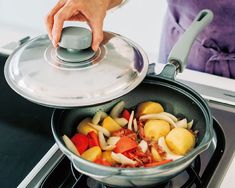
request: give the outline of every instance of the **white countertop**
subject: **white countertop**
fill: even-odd
[[[235,92],[235,80],[233,79],[229,79],[216,76],[198,72],[197,71],[187,70],[187,69],[181,74],[177,75],[177,78],[184,80],[195,82],[214,87],[219,88],[226,90]],[[0,53],[1,51],[1,47],[11,42],[16,42],[21,39],[27,36],[29,36],[33,37],[39,34],[40,34],[40,32],[27,29],[23,29],[17,28],[17,29],[9,25],[3,24],[0,23],[1,27],[0,28]],[[235,160],[233,160],[227,173],[221,185],[222,188],[227,188],[234,187],[235,183],[235,177],[234,179],[235,169]],[[164,65],[158,64],[157,65],[156,72],[160,72],[163,66]]]

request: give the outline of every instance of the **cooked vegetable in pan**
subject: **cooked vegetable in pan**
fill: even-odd
[[[65,134],[63,137],[65,144],[73,153],[87,160],[101,165],[126,168],[127,167],[150,167],[162,165],[178,159],[184,156],[194,148],[196,140],[196,131],[192,131],[193,121],[192,119],[189,123],[186,118],[180,119],[172,114],[164,111],[164,109],[160,103],[149,101],[139,104],[135,110],[125,109],[125,101],[121,101],[114,106],[109,114],[101,111],[96,112],[93,117],[88,117],[81,121],[77,127],[77,133],[69,139]]]

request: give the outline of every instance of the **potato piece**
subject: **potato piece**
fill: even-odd
[[[120,130],[122,127],[113,119],[109,116],[107,116],[103,121],[102,126],[108,130],[108,131],[112,133],[113,132]]]
[[[171,151],[175,153],[180,155],[184,155],[190,151],[195,145],[195,137],[191,132],[184,128],[173,128],[166,137],[166,141],[167,145]]]
[[[149,102],[144,102],[138,105],[136,115],[136,117],[140,117],[141,115],[150,114],[155,114],[159,113],[164,112],[164,110],[161,104],[156,102],[148,101]]]
[[[144,133],[146,137],[147,138],[152,140],[157,141],[160,137],[165,136],[170,132],[170,124],[164,120],[149,120],[145,123],[144,128]]]
[[[104,151],[102,154],[102,158],[106,159],[106,161],[107,161],[113,165],[117,163],[116,162],[111,156],[111,152],[113,151]]]
[[[83,158],[89,161],[95,162],[94,161],[102,156],[102,152],[100,147],[99,146],[95,146],[85,151],[81,156]]]
[[[169,149],[167,145],[164,137],[160,137],[158,141],[158,146],[160,146],[163,151],[167,153],[166,154],[165,159],[176,160],[184,156],[182,155],[178,155],[174,153]]]
[[[176,123],[169,117],[167,115],[163,114],[164,112],[163,113],[153,114],[147,114],[139,117],[140,120],[148,120],[152,119],[153,121],[153,119],[164,120],[168,122],[172,127],[176,127]]]
[[[88,124],[92,122],[91,118],[86,118],[80,122],[77,128],[77,132],[81,133],[85,135],[86,135],[90,132],[93,131],[97,134],[98,134],[96,129],[93,128]]]

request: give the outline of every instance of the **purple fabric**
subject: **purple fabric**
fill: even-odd
[[[166,14],[161,41],[160,56],[160,62],[165,63],[172,47],[175,43],[179,37],[192,22],[196,16],[201,10],[206,8],[212,10],[214,14],[214,18],[211,24],[205,29],[202,32],[194,43],[192,47],[188,61],[187,68],[221,76],[231,78],[235,78],[235,0],[199,0],[168,0],[168,10]]]

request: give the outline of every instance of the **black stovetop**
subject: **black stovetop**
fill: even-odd
[[[51,109],[34,104],[24,99],[13,91],[8,85],[5,80],[4,75],[4,64],[6,57],[0,55],[0,170],[0,187],[15,188],[25,177],[45,154],[54,143],[54,141],[51,130],[50,125],[50,120],[52,112],[52,109]]]

